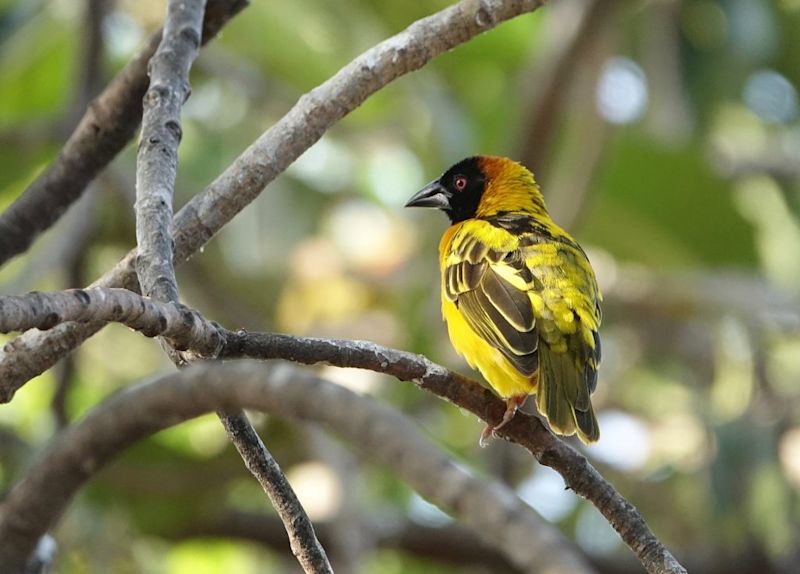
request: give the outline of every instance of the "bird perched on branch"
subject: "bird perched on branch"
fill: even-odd
[[[587,256],[574,239],[551,219],[532,173],[520,164],[504,157],[476,156],[460,161],[413,196],[405,206],[436,207],[445,212],[452,224],[444,233],[439,248],[442,310],[453,346],[473,368],[477,368],[497,394],[506,401],[507,408],[501,423],[484,429],[480,443],[483,447],[495,431],[507,423],[530,394],[536,394],[536,405],[556,433],[563,435],[577,434],[585,444],[599,439],[599,430],[589,395],[595,390],[601,351],[598,329],[601,319],[599,288]]]

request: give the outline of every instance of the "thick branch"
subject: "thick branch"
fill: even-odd
[[[324,83],[302,97],[288,113],[238,157],[227,170],[177,213],[173,227],[176,249],[175,262],[180,263],[192,255],[240,211],[256,198],[265,186],[322,136],[326,130],[394,79],[422,67],[435,57],[515,16],[535,10],[542,2],[535,0],[463,0],[457,4],[416,22],[403,31],[365,52]],[[26,333],[13,342],[16,357],[0,352],[0,374],[7,385],[19,387],[31,378],[50,368],[56,361],[102,328],[102,323],[85,325],[64,324],[46,334],[36,332]],[[135,252],[131,252],[93,285],[138,289],[134,268]]]
[[[49,293],[33,293],[23,296],[0,296],[0,332],[5,333],[33,328],[48,329],[63,321],[96,322],[119,322],[150,337],[164,336],[179,350],[192,350],[205,357],[215,357],[221,350],[224,343],[224,335],[218,325],[203,318],[198,312],[176,303],[161,303],[123,289],[90,288],[85,290],[71,290]],[[3,379],[0,383],[0,401],[7,402],[15,390]],[[13,341],[6,345],[5,353],[14,353]]]
[[[213,409],[229,410],[246,407],[322,423],[369,456],[389,466],[425,496],[458,515],[482,537],[502,549],[512,562],[532,572],[579,574],[592,571],[571,545],[504,486],[479,480],[428,441],[410,421],[392,409],[342,387],[302,373],[284,364],[270,369],[253,361],[228,364],[197,365],[115,395],[62,435],[34,465],[24,480],[12,489],[0,507],[0,570],[12,573],[19,571],[41,536],[54,524],[78,489],[114,455],[143,437]]]
[[[142,99],[148,86],[147,63],[155,51],[162,35],[159,31],[151,37],[141,51],[91,104],[55,160],[23,193],[0,217],[0,265],[16,255],[25,251],[39,234],[50,227],[83,192],[87,185],[127,144],[134,135],[142,115]],[[203,43],[211,40],[230,19],[247,5],[247,0],[210,0],[203,31]]]
[[[169,0],[162,41],[148,65],[150,83],[143,102],[144,107],[136,170],[136,200],[137,273],[143,294],[163,302],[178,301],[178,291],[173,264],[173,239],[171,235],[173,192],[177,171],[177,153],[182,134],[180,112],[183,104],[190,95],[189,70],[199,50],[205,0]]]

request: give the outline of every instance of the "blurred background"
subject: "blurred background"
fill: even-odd
[[[586,247],[604,292],[603,361],[595,400],[603,433],[600,443],[585,449],[591,461],[643,513],[652,529],[693,573],[794,573],[800,552],[800,143],[797,87],[800,82],[800,0],[552,0],[546,8],[511,21],[391,84],[332,129],[179,272],[183,300],[229,328],[366,339],[425,354],[440,364],[472,374],[451,348],[439,315],[436,245],[447,223],[441,214],[401,209],[407,197],[454,162],[475,153],[508,155],[534,168],[554,217]],[[117,458],[81,493],[58,528],[58,572],[216,573],[298,571],[265,496],[243,466],[213,414],[155,436]],[[176,208],[195,195],[298,99],[364,50],[450,2],[387,0],[255,2],[202,51],[192,73],[193,93],[184,110]],[[162,22],[165,4],[157,0],[0,0],[0,209],[9,205],[55,155],[88,103]],[[253,415],[344,573],[513,572],[488,549],[482,555],[449,517],[419,497],[386,469],[357,458],[346,446],[317,429]],[[498,477],[578,545],[605,572],[642,572],[613,530],[590,504],[565,491],[559,476],[501,440],[479,450],[480,422],[417,388],[374,373],[323,368],[322,375],[398,407],[457,459],[482,475]],[[0,408],[0,491],[8,488],[37,451],[65,426],[117,389],[171,368],[156,342],[111,325]],[[1,294],[84,286],[105,271],[135,244],[133,209],[135,145],[130,145],[61,221],[26,253],[0,270]],[[415,535],[433,544],[410,544]]]

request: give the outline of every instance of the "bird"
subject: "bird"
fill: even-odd
[[[479,445],[486,446],[494,433],[508,423],[530,395],[535,395],[537,409],[555,433],[565,436],[576,434],[584,444],[599,440],[599,429],[590,396],[596,388],[601,349],[599,334],[602,298],[590,260],[575,239],[551,219],[533,173],[523,165],[505,157],[483,155],[460,160],[410,198],[405,207],[428,207],[441,209],[452,223],[442,236],[439,247],[442,313],[452,345],[507,404],[501,423],[485,426]]]

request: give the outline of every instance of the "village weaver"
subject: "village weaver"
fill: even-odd
[[[533,174],[522,165],[504,157],[476,156],[460,161],[413,196],[405,206],[434,207],[443,210],[453,224],[444,233],[439,248],[442,311],[452,345],[473,368],[477,368],[495,392],[505,400],[507,408],[500,424],[486,427],[479,442],[483,447],[494,432],[509,421],[528,396],[535,393],[537,408],[557,434],[578,436],[585,444],[599,439],[599,430],[589,395],[595,390],[601,351],[598,329],[601,319],[601,297],[589,259],[576,241],[550,218]]]

